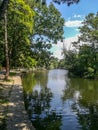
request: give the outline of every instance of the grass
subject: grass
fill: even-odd
[[[16,76],[16,72],[11,72],[10,71],[9,76]]]
[[[4,79],[4,81],[9,82],[13,81],[10,79]]]
[[[8,100],[4,98],[1,98],[1,95],[0,98],[0,104],[8,103]]]

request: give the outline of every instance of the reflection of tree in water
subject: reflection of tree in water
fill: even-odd
[[[79,112],[77,113],[79,122],[81,125],[83,130],[98,130],[98,106],[96,106],[90,105],[90,106],[83,108],[83,110],[82,111],[84,112],[77,111]]]
[[[79,129],[80,130],[98,130],[98,86],[98,81],[92,81],[83,79],[79,79],[75,78],[76,79],[71,79],[65,78],[66,80],[65,91],[63,88],[63,93],[62,97],[63,103],[61,102],[63,104],[63,108],[60,110],[61,114],[59,112],[59,105],[57,105],[55,109],[55,104],[54,100],[51,99],[55,98],[53,96],[52,89],[47,88],[47,81],[48,81],[47,77],[48,77],[46,72],[37,72],[39,73],[34,73],[31,78],[26,78],[27,81],[26,81],[29,86],[25,86],[27,93],[27,106],[29,114],[33,124],[37,130],[60,130],[60,125],[61,127],[61,129],[67,126],[62,127],[64,123],[68,124],[67,121],[67,114],[71,114],[76,115],[71,119],[76,119],[76,127],[77,127],[77,123],[78,121]],[[24,81],[25,85],[27,85],[26,84]],[[74,122],[75,124],[75,121],[73,121]]]
[[[47,85],[48,75],[47,77],[48,73],[47,72],[49,71],[39,71],[35,72],[35,74],[34,78],[35,78],[37,83],[40,83],[40,86],[46,87]]]
[[[51,107],[50,104],[52,96],[52,94],[49,88],[43,88],[45,89],[41,89],[40,92],[39,92],[35,90],[29,97],[30,97],[29,106],[28,108],[29,114],[33,124],[37,130],[59,130],[59,128],[61,121],[61,116],[57,115],[56,115],[55,111],[51,111],[50,108]]]
[[[37,130],[60,130],[60,128],[59,128],[61,124],[61,115],[57,115],[55,111],[56,110],[51,110],[51,105],[50,105],[52,97],[53,97],[51,90],[48,88],[47,87],[47,83],[48,77],[46,71],[44,72],[39,72],[41,71],[34,73],[32,74],[34,75],[30,74],[32,75],[27,75],[24,79],[23,81],[25,88],[26,93],[25,94],[26,101],[25,102],[27,110],[28,110],[29,116],[33,124]],[[33,87],[37,85],[40,85],[40,89],[38,90]]]
[[[27,110],[28,104],[29,101],[27,100],[30,99],[30,95],[32,94],[33,90],[33,88],[38,84],[36,83],[40,83],[41,86],[46,87],[47,81],[47,75],[46,71],[37,71],[39,72],[28,73],[24,75],[23,75],[22,79],[22,83],[24,92],[25,106]]]
[[[45,108],[46,109],[48,110],[50,106],[50,102],[52,97],[52,93],[51,93],[50,89],[46,88],[43,90],[42,88],[40,92],[39,93],[36,89],[31,96],[31,101],[32,109],[35,113],[40,114],[41,114],[42,110],[43,112]]]
[[[30,73],[25,75],[22,77],[22,82],[23,88],[25,93],[31,93],[33,89],[33,88],[36,84],[36,79],[34,78],[35,74],[34,73]]]
[[[40,83],[41,86],[46,87],[47,83],[47,71],[37,71],[39,72],[28,73],[23,76],[22,81],[23,87],[25,92],[28,93],[32,93],[34,86],[38,83]]]
[[[67,98],[72,99],[73,103],[71,105],[72,110],[77,113],[77,117],[79,124],[80,122],[81,128],[83,130],[98,130],[98,81],[93,81],[80,79],[76,80],[78,79],[72,79],[71,78],[70,83],[68,88],[64,90],[64,94],[62,98],[65,102]],[[77,94],[78,92],[78,97],[76,101],[75,99],[75,94]]]

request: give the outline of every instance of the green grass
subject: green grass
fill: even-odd
[[[1,104],[8,103],[8,100],[0,97],[1,98],[0,101]]]
[[[9,82],[13,81],[9,79],[4,79],[4,81]]]
[[[11,72],[10,71],[9,76],[16,76],[16,72]]]

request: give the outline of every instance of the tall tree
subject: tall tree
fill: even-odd
[[[33,7],[35,11],[34,22],[35,20],[34,24],[34,28],[33,28],[34,30],[32,36],[33,42],[32,49],[33,53],[33,57],[37,60],[37,66],[40,67],[44,67],[49,68],[51,56],[51,53],[49,51],[50,48],[52,43],[56,43],[57,41],[62,39],[63,37],[63,35],[64,31],[63,33],[64,20],[61,16],[60,12],[56,9],[54,5],[51,2],[49,6],[45,5],[44,4],[42,8],[42,5],[39,3],[35,3],[35,6]]]
[[[0,1],[1,6],[0,7],[2,15],[2,17],[0,14],[0,18],[3,17],[4,19],[4,21],[1,21],[0,24],[3,24],[4,26],[4,37],[0,36],[4,39],[5,50],[5,54],[6,64],[6,72],[5,79],[7,79],[9,74],[9,58],[8,54],[9,56],[8,51],[8,32],[7,23],[8,25],[7,18],[7,14],[8,10],[7,12],[8,6],[8,1],[4,0],[6,1]],[[2,29],[3,29],[1,26],[1,31],[2,33]],[[2,39],[2,41],[3,41],[3,40]],[[2,45],[1,44],[1,46],[2,46]],[[1,51],[1,53],[2,53],[2,52]]]
[[[33,44],[32,47],[33,48],[32,51],[32,56],[35,60],[36,58],[37,63],[37,67],[43,67],[48,69],[50,65],[50,61],[52,53],[48,50],[51,48],[51,44],[47,43],[42,40],[38,39],[36,42],[36,44]]]
[[[10,70],[9,66],[10,68],[9,63],[9,55],[8,50],[9,52],[8,47],[8,38],[7,25],[7,9],[5,9],[4,16],[4,27],[5,31],[4,29],[5,33],[5,51],[6,65],[6,72],[5,79],[7,79],[9,75],[9,68]]]
[[[4,12],[5,9],[8,5],[9,0],[0,0],[0,18]],[[54,2],[59,4],[62,3],[67,3],[65,4],[70,5],[74,3],[77,3],[81,0],[51,0]],[[44,4],[46,3],[46,0],[35,0],[35,2],[37,2],[41,1],[43,5]]]
[[[83,20],[83,25],[84,26],[80,27],[80,30],[81,34],[77,43],[79,46],[79,43],[83,42],[84,43],[89,45],[87,46],[90,46],[88,50],[89,50],[86,55],[88,55],[89,58],[88,58],[90,61],[88,65],[89,68],[90,66],[93,70],[93,74],[96,75],[98,70],[97,68],[98,64],[98,13],[96,14],[90,13],[87,17],[86,15],[84,22]],[[90,54],[90,58],[89,56]]]
[[[78,29],[80,29],[80,31],[81,35],[79,39],[79,40],[83,42],[94,43],[98,43],[98,13],[96,14],[90,13],[89,15],[85,17],[85,19],[82,24],[84,25]]]
[[[19,65],[20,61],[24,63],[25,65],[24,60],[25,62],[24,58],[28,59],[30,64],[32,63],[33,65],[33,59],[32,59],[29,57],[31,52],[30,43],[31,38],[30,35],[32,34],[32,30],[34,21],[33,20],[34,12],[30,7],[29,5],[24,2],[24,0],[10,0],[9,7],[8,5],[8,10],[9,11],[5,10],[4,17],[4,23],[6,24],[3,24],[3,20],[1,21],[0,22],[1,29],[0,32],[1,35],[0,40],[0,46],[4,46],[3,45],[4,42],[6,55],[7,63],[6,61],[7,69],[5,70],[9,71],[9,68],[13,65]],[[5,42],[3,39],[4,31],[5,29]],[[7,78],[9,73],[10,72],[7,72],[6,77]],[[2,55],[2,62],[4,62],[3,59],[4,59]],[[10,63],[11,66],[9,66],[9,61]],[[7,15],[8,17],[8,18],[6,17]],[[2,54],[4,54],[3,52]],[[26,50],[28,51],[25,51]]]
[[[40,3],[38,4],[34,7],[34,9],[36,13],[35,17],[34,18],[35,23],[34,24],[34,28],[33,39],[34,37],[34,36],[46,38],[46,39],[51,40],[55,42],[63,38],[63,33],[64,33],[63,29],[64,23],[64,19],[62,18],[60,13],[51,2],[50,4],[47,8],[47,5],[44,5],[42,9],[42,7]]]
[[[83,77],[88,78],[93,78],[98,77],[98,66],[97,68],[98,64],[98,13],[96,14],[92,14],[93,13],[89,14],[89,15],[85,17],[85,19],[82,24],[83,24],[82,27],[79,28],[81,33],[81,35],[79,37],[78,41],[73,43],[73,45],[75,45],[77,49],[78,47],[78,52],[79,53],[75,54],[75,58],[71,58],[74,56],[72,54],[72,57],[68,52],[68,58],[70,55],[71,57],[67,59],[67,57],[65,59],[66,62],[69,68],[73,74]],[[72,59],[72,60],[74,64],[73,65],[72,63],[70,67],[70,62],[68,59]]]
[[[19,63],[20,63],[19,61],[23,62],[24,64],[24,59],[23,57],[27,58],[25,59],[29,58],[30,52],[30,36],[32,33],[33,29],[34,19],[33,21],[34,12],[27,3],[24,2],[24,0],[10,0],[9,9],[8,15],[9,15],[8,23],[9,23],[8,29],[9,35],[8,34],[9,46],[10,62],[10,63],[12,66],[16,64],[17,67],[17,65],[19,66],[18,62]]]

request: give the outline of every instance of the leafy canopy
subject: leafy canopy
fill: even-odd
[[[62,18],[60,13],[51,2],[50,4],[47,8],[47,5],[44,5],[42,9],[42,7],[40,3],[38,4],[34,7],[34,9],[36,13],[35,17],[34,18],[34,29],[33,38],[37,37],[35,36],[39,37],[43,37],[45,40],[45,38],[49,40],[55,41],[55,43],[58,39],[59,40],[63,38],[63,33],[64,33],[63,29],[64,23],[64,19]]]

